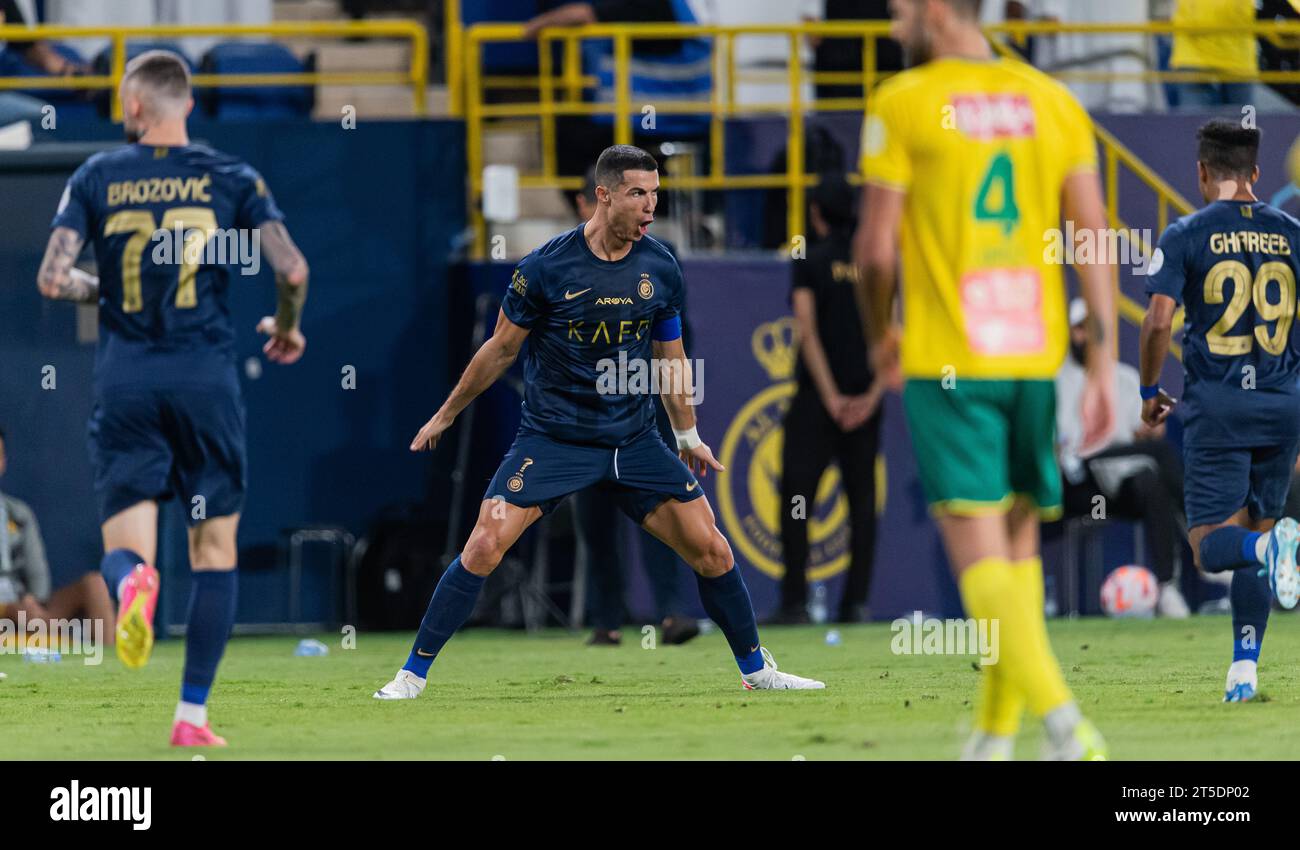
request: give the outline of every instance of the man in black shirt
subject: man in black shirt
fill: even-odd
[[[851,554],[848,578],[837,618],[842,623],[862,620],[873,566],[876,523],[875,465],[878,451],[883,384],[871,374],[854,285],[856,270],[851,259],[854,202],[852,189],[841,175],[825,175],[810,194],[810,221],[817,238],[805,259],[794,261],[791,299],[800,339],[797,391],[784,422],[782,501],[782,534],[785,574],[782,583],[781,622],[807,622],[808,521],[823,473],[832,461],[838,461],[850,516]],[[805,509],[796,511],[799,497]]]

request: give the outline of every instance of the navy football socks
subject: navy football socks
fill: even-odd
[[[1237,526],[1224,526],[1209,533],[1201,541],[1199,549],[1202,568],[1209,572],[1220,572],[1260,564],[1256,554],[1257,541],[1264,533],[1251,531]]]
[[[697,582],[702,603],[709,617],[716,623],[727,639],[742,674],[754,673],[763,668],[756,619],[749,594],[739,568],[733,566],[727,573],[716,577],[707,577],[697,574]]]
[[[1268,577],[1255,570],[1243,569],[1233,573],[1230,593],[1234,637],[1233,662],[1244,660],[1257,662],[1272,602],[1272,592],[1269,586]]]
[[[105,553],[101,561],[100,570],[110,593],[114,600],[118,599],[119,584],[129,575],[136,565],[143,563],[143,558],[132,550],[124,549],[116,549]]]
[[[427,678],[431,664],[444,645],[472,614],[485,579],[466,570],[458,555],[443,574],[432,597],[404,669],[422,678]]]
[[[235,619],[238,583],[236,569],[219,571],[215,570],[196,571],[192,573],[192,589],[189,604],[186,637],[185,663],[182,681],[181,698],[183,702],[198,706],[205,704]]]

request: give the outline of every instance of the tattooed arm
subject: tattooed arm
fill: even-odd
[[[42,296],[54,300],[63,300],[90,304],[97,303],[99,295],[99,278],[74,267],[84,243],[83,237],[74,229],[67,227],[57,227],[52,231],[38,274],[38,288]]]
[[[305,338],[300,330],[301,317],[307,295],[309,269],[305,259],[293,241],[282,221],[272,220],[260,226],[262,251],[275,272],[277,287],[277,311],[274,317],[265,317],[258,323],[258,331],[270,337],[264,346],[264,351],[273,362],[288,364],[298,361],[305,348]]]

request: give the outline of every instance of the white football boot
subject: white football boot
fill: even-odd
[[[1246,702],[1255,698],[1257,690],[1257,663],[1249,660],[1234,661],[1229,669],[1225,686],[1224,702]]]
[[[1042,759],[1049,761],[1108,761],[1108,749],[1105,741],[1095,726],[1081,714],[1076,704],[1072,702],[1052,710],[1044,718],[1045,734]]]
[[[1161,617],[1172,619],[1187,619],[1190,615],[1190,610],[1183,596],[1173,580],[1160,585],[1160,589],[1156,609],[1157,614]]]
[[[764,663],[763,668],[753,673],[742,675],[742,685],[747,690],[772,689],[776,690],[791,689],[825,689],[825,683],[779,671],[771,653],[763,646],[761,652]]]
[[[1300,543],[1300,526],[1293,518],[1283,517],[1275,525],[1269,535],[1265,556],[1265,564],[1268,573],[1269,585],[1280,605],[1286,609],[1293,609],[1300,600],[1300,570],[1297,566],[1297,547]]]
[[[975,730],[964,746],[959,759],[965,761],[1013,761],[1015,740],[1012,736],[995,735],[979,730]]]
[[[414,699],[419,697],[426,685],[427,680],[405,669],[400,669],[394,679],[373,694],[374,699],[389,700],[397,700]]]

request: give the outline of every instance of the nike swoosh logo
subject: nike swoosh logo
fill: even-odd
[[[579,297],[584,294],[591,291],[591,287],[575,293],[566,290],[565,297],[564,295],[566,301]]]
[[[434,657],[434,653],[427,653],[417,648],[416,652],[418,656],[425,657]]]
[[[758,646],[753,646],[755,647],[751,647],[750,652],[754,652],[758,651],[760,647]]]
[[[691,492],[698,486],[698,482],[690,482],[686,487],[686,492]]]

